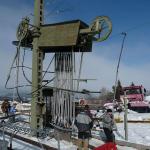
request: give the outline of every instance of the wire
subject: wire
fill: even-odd
[[[14,69],[18,67],[21,68],[19,67],[23,68],[21,67],[26,68],[32,70],[32,68],[27,66],[23,66],[21,65],[20,67],[20,65],[16,67],[12,67],[12,69]]]
[[[79,89],[79,85],[81,74],[82,67],[83,61],[83,53],[84,55],[83,51],[81,54],[80,65],[78,77],[77,82],[77,92]]]
[[[61,13],[68,12],[72,11],[74,9],[71,7],[64,8],[62,9],[58,9],[60,5],[61,7],[64,3],[64,1],[60,0],[62,1],[59,1],[57,5],[48,13],[45,15],[46,17],[49,16],[53,16],[57,15]],[[51,3],[56,1],[57,0],[53,0]]]
[[[52,79],[47,82],[47,83],[43,85],[39,88],[38,88],[34,91],[32,92],[27,94],[27,95],[31,95],[36,92],[38,92],[41,88],[45,86],[51,82],[56,78],[54,76]],[[42,82],[45,76],[47,72],[48,74],[48,69],[49,69],[55,57],[54,55],[50,62],[46,70],[47,71],[43,71],[44,73],[43,77],[42,78]],[[52,73],[54,72],[49,72]]]
[[[8,82],[10,78],[10,76],[12,69],[19,68],[21,67],[23,69],[23,68],[26,68],[32,70],[32,68],[27,66],[24,66],[24,60],[25,54],[22,55],[24,55],[23,58],[22,64],[20,67],[20,65],[12,67],[14,66],[12,65],[11,64],[11,69],[10,69],[8,77],[5,84],[5,88],[8,89],[14,89],[18,87],[18,88],[32,86],[31,83],[32,84],[31,80],[29,83],[31,84],[28,85],[29,84],[25,85],[20,85],[13,87],[7,87]],[[47,70],[49,69],[49,68],[52,62],[53,61],[51,61],[46,70],[47,71],[41,71],[44,72],[43,79],[45,75],[47,73],[55,73]],[[24,70],[23,71],[24,77],[26,76]],[[14,64],[13,62],[12,64]],[[16,55],[15,56],[16,58]]]
[[[24,71],[23,67],[22,68],[23,75],[26,80],[29,84],[33,84],[32,83],[27,77]],[[23,65],[24,67],[24,63],[25,53],[25,48],[23,54],[22,67]]]
[[[23,101],[20,95],[18,86],[19,80],[19,67],[18,67],[20,63],[20,47],[17,47],[18,55],[16,61],[17,72],[16,79],[16,86],[17,84],[16,89],[17,95],[20,101]],[[21,44],[21,42],[19,43]],[[20,41],[21,41],[21,40],[20,39]],[[21,46],[22,45],[20,45],[20,46]]]
[[[43,87],[50,83],[51,82],[56,78],[54,76],[53,78],[43,85],[39,88],[38,88],[34,91],[30,93],[26,94],[29,95],[30,95],[38,91]]]
[[[17,66],[11,68],[14,69],[18,67],[21,68],[23,67],[24,68],[32,70],[32,68],[31,67],[19,65],[20,66],[15,67]],[[43,70],[42,72],[50,73],[54,73],[55,72],[47,71]]]
[[[20,85],[13,87],[7,87],[5,88],[11,90],[12,89],[16,89],[18,86],[18,88],[25,87],[29,87],[30,86],[31,87],[33,85],[27,85],[29,84],[25,85]]]
[[[20,40],[17,47],[16,53],[11,65],[10,70],[8,74],[8,75],[5,85],[6,90],[7,88],[7,84],[10,78],[10,73],[11,75],[12,68],[16,60],[17,75],[16,73],[16,84],[17,84],[16,88],[17,94],[19,99],[22,100],[19,94],[18,86],[19,76],[19,67],[18,69],[19,64],[20,50],[21,44],[21,40]]]
[[[134,26],[123,31],[126,33],[128,33],[132,31],[136,30],[145,26],[150,25],[150,22],[145,22],[145,23],[137,25],[138,26]],[[110,39],[120,35],[121,34],[123,34],[119,32],[119,33],[114,34],[108,38]]]
[[[8,75],[6,80],[5,87],[7,90],[7,85],[10,78],[10,76],[12,69],[17,57],[18,53],[16,50],[16,53],[12,62]]]
[[[63,6],[61,5],[65,2],[61,0],[49,13],[44,16],[47,16],[51,14],[53,14],[53,12],[54,12],[60,7],[58,6]]]
[[[73,9],[67,8],[63,9],[60,9],[52,13],[49,13],[45,16],[47,17],[48,16],[52,16],[57,15],[61,13],[73,11],[71,10]]]
[[[50,67],[55,57],[54,55],[48,66],[46,70],[45,72],[44,70],[44,76],[43,74],[42,80],[43,80],[45,76],[48,71],[48,70]]]

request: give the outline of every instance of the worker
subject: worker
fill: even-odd
[[[92,115],[89,108],[89,105],[85,105],[85,111],[88,116],[92,119]]]
[[[87,115],[91,118],[91,119],[93,123],[93,117],[91,111],[90,113],[89,105],[85,105],[85,108],[84,108]],[[91,130],[90,131],[90,137],[92,137]]]
[[[115,142],[115,135],[113,134],[113,130],[117,130],[113,115],[112,110],[111,109],[107,109],[106,113],[103,115],[102,119],[103,129],[107,139],[106,138],[106,142]]]
[[[13,103],[9,110],[10,117],[11,115],[12,117],[11,116],[9,121],[11,122],[15,122],[15,118],[16,108],[17,103]]]
[[[1,109],[4,114],[4,116],[8,116],[9,111],[10,107],[10,103],[9,103],[8,99],[4,99],[4,100],[1,106]]]
[[[77,116],[75,122],[76,127],[77,125],[78,131],[78,150],[88,150],[89,140],[89,139],[91,136],[91,130],[93,126],[93,124],[92,120],[88,114],[86,112],[85,108],[82,108],[80,112]]]

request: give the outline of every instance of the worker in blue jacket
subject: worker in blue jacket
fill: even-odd
[[[10,107],[9,112],[10,117],[12,114],[12,117],[10,119],[11,122],[15,122],[15,119],[16,107],[17,104],[16,103],[12,103],[14,104]]]

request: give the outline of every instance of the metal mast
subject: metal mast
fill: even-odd
[[[43,54],[42,50],[39,49],[39,41],[40,31],[39,33],[40,28],[43,23],[43,14],[44,0],[35,0],[34,3],[34,23],[35,29],[33,42],[33,46],[32,63],[32,97],[31,114],[31,127],[34,129],[42,128],[43,126],[43,115],[45,112],[45,105],[42,94],[42,87],[41,89],[42,82],[42,78],[43,60]],[[38,132],[37,135],[38,137]]]
[[[100,42],[106,40],[110,34],[112,30],[112,25],[110,19],[106,16],[99,16],[95,18],[91,25],[87,25],[87,24],[80,20],[67,21],[53,24],[44,24],[43,21],[44,0],[34,0],[34,25],[30,24],[30,19],[27,17],[22,19],[17,29],[17,41],[13,41],[13,44],[17,46],[17,52],[12,64],[7,81],[5,86],[6,88],[8,82],[13,65],[17,57],[19,58],[18,52],[19,52],[21,47],[31,48],[33,52],[32,53],[32,91],[31,114],[31,128],[35,130],[32,130],[32,135],[40,136],[39,135],[40,130],[36,129],[43,129],[43,126],[48,126],[49,122],[55,125],[60,126],[64,125],[64,127],[70,129],[72,124],[74,120],[75,112],[75,108],[73,102],[74,97],[73,90],[73,76],[75,64],[75,52],[92,52],[92,44],[93,40]],[[43,61],[45,53],[55,53],[54,62],[55,77],[50,81],[54,80],[54,86],[47,89],[43,89],[42,83]],[[46,104],[48,95],[50,98],[48,106],[51,111],[49,115],[46,114]],[[81,64],[79,74],[80,79],[82,61]],[[82,60],[83,55],[82,53],[81,60]]]

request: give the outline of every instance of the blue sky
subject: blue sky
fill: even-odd
[[[149,78],[150,74],[149,67],[150,69],[150,28],[149,30],[150,22],[150,10],[149,8],[150,4],[150,0],[73,0],[45,0],[45,14],[50,14],[45,17],[45,23],[50,23],[59,22],[67,20],[81,19],[89,25],[96,16],[105,15],[110,17],[113,25],[113,30],[110,36],[110,38],[103,42],[93,44],[93,49],[92,53],[85,54],[84,66],[82,74],[82,77],[95,78],[99,81],[83,85],[82,86],[87,86],[90,88],[98,89],[104,86],[110,88],[114,83],[115,75],[115,71],[120,50],[121,46],[122,38],[121,32],[127,32],[127,35],[124,47],[119,73],[119,78],[122,82],[123,86],[129,84],[133,81],[136,84],[142,84],[148,89],[150,89],[150,82]],[[34,0],[7,0],[1,1],[0,10],[0,18],[1,22],[0,25],[0,65],[1,71],[0,78],[2,81],[1,86],[3,89],[8,70],[15,52],[15,48],[10,42],[16,39],[16,29],[19,23],[23,17],[29,15],[32,20],[33,17],[29,14],[33,13],[33,8]],[[29,56],[25,63],[31,66],[31,57]],[[55,13],[59,10],[67,10],[63,13]],[[32,73],[27,73],[30,78]],[[12,84],[13,80],[9,82]]]

